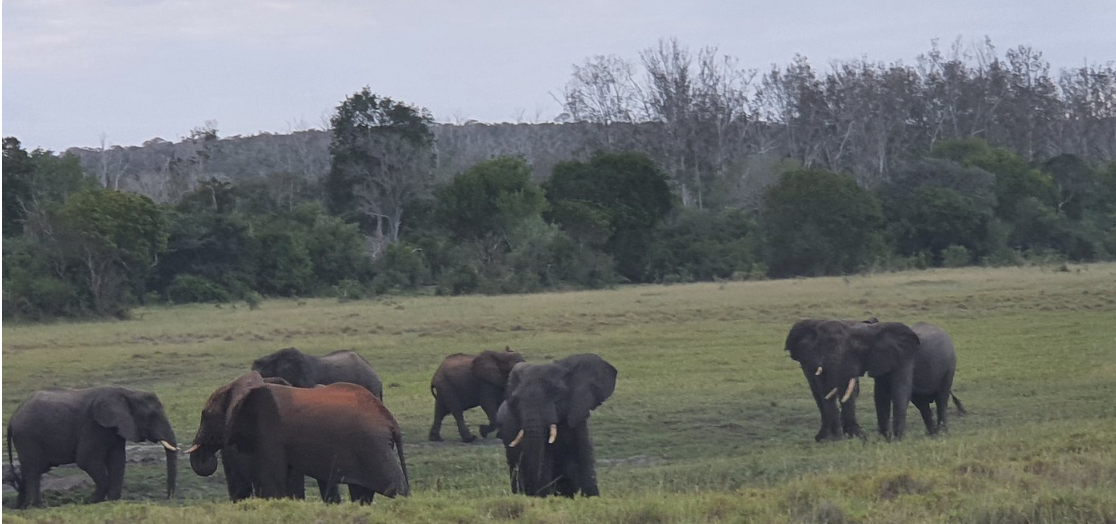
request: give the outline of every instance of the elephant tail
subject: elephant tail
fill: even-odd
[[[403,447],[402,434],[400,430],[396,429],[392,435],[392,439],[395,445],[400,465],[403,475],[404,484],[400,492],[401,496],[409,496],[410,492],[409,477],[404,454]]]
[[[431,383],[430,390],[432,395],[436,400],[438,397],[437,390],[435,386]]]
[[[13,453],[13,448],[11,434],[11,426],[9,425],[6,432],[6,439],[9,463],[9,467],[11,478],[11,484],[22,497],[23,493],[23,482],[14,464]]]
[[[964,407],[959,398],[955,395],[951,393],[950,395],[953,401],[955,406],[961,415],[967,414],[967,410]]]

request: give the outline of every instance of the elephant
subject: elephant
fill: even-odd
[[[260,498],[291,497],[291,475],[309,476],[317,480],[324,498],[340,483],[349,484],[352,501],[371,504],[376,493],[391,497],[409,495],[410,490],[401,431],[395,419],[379,399],[363,387],[348,383],[339,383],[311,388],[302,388],[266,383],[258,372],[252,371],[217,389],[210,397],[203,410],[200,425],[192,446],[188,450],[192,469],[200,476],[209,476],[215,472],[217,463],[216,452],[232,446],[250,466],[252,484]]]
[[[822,416],[822,427],[815,436],[817,442],[841,439],[845,437],[858,437],[864,440],[865,436],[857,421],[855,406],[856,400],[859,395],[859,383],[854,388],[854,392],[845,402],[838,405],[829,405],[823,397],[824,393],[815,377],[816,370],[821,367],[826,348],[821,344],[823,339],[828,340],[835,336],[832,331],[838,328],[834,325],[825,325],[831,321],[816,319],[806,319],[798,322],[791,328],[785,343],[785,349],[795,361],[798,361],[808,384],[817,407]],[[849,326],[860,324],[877,324],[879,319],[871,317],[862,321],[856,320],[837,321]],[[840,425],[831,425],[837,417],[827,418],[827,410],[834,410],[833,416],[839,411]]]
[[[365,358],[352,350],[338,350],[321,357],[308,355],[293,347],[279,350],[269,355],[256,359],[252,365],[252,370],[259,372],[263,378],[274,377],[282,378],[295,387],[310,388],[320,384],[325,385],[340,382],[346,382],[362,386],[383,401],[383,385],[378,376]]]
[[[497,414],[498,434],[504,443],[513,493],[521,493],[532,496],[547,496],[552,494],[573,497],[579,492],[586,497],[599,495],[592,444],[588,421],[590,412],[610,397],[615,390],[617,369],[596,354],[578,354],[547,364],[517,363],[509,376],[506,399]]]
[[[504,397],[508,377],[514,365],[524,361],[522,355],[506,347],[504,351],[483,351],[478,356],[459,353],[447,356],[435,372],[430,386],[435,402],[434,418],[429,434],[429,441],[442,441],[440,434],[442,422],[447,414],[453,414],[461,440],[466,443],[474,441],[477,437],[470,433],[463,416],[463,411],[479,406],[487,416],[489,424],[480,426],[481,436],[486,438],[495,428],[497,411]]]
[[[795,324],[788,336],[786,349],[802,366],[822,415],[822,428],[815,440],[836,440],[849,433],[848,420],[855,421],[855,406],[853,402],[858,393],[858,378],[866,373],[875,380],[874,396],[879,433],[888,439],[903,439],[906,427],[906,407],[913,400],[923,413],[929,433],[934,434],[938,431],[932,420],[925,417],[929,414],[929,399],[945,398],[937,403],[940,420],[951,393],[952,379],[957,364],[951,343],[942,343],[941,336],[948,338],[941,330],[928,324],[916,324],[918,331],[904,324],[895,322],[862,322],[823,320],[805,320]],[[928,348],[924,351],[921,336],[927,336]],[[838,420],[837,411],[840,407],[842,420]],[[963,409],[954,395],[958,408]]]
[[[174,495],[176,481],[178,452],[176,437],[156,394],[115,386],[102,386],[83,389],[50,389],[34,392],[17,407],[9,422],[7,438],[10,462],[13,445],[20,459],[20,470],[13,483],[18,491],[16,507],[22,509],[32,506],[43,506],[40,481],[43,474],[58,465],[75,464],[92,478],[95,488],[91,502],[121,499],[125,465],[125,441],[160,443],[166,454],[166,490],[168,499]]]
[[[920,339],[919,359],[915,362],[911,401],[919,410],[929,434],[933,435],[943,431],[948,432],[947,413],[948,404],[951,398],[960,413],[965,415],[966,411],[960,400],[951,392],[957,363],[956,352],[951,338],[942,328],[923,322],[919,322],[910,327]],[[937,421],[930,407],[931,402],[935,403],[937,414]],[[881,428],[886,428],[886,420],[880,423]]]

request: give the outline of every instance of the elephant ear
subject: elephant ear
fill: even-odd
[[[499,407],[496,418],[497,430],[497,436],[507,445],[513,440],[521,428],[521,424],[507,401],[503,401]]]
[[[500,354],[492,351],[484,351],[474,358],[471,365],[473,374],[485,382],[497,387],[503,388],[507,380],[507,373],[511,370],[502,370],[500,363]]]
[[[905,363],[916,357],[920,347],[920,341],[917,335],[905,324],[894,322],[889,323],[867,324],[857,330],[862,339],[867,334],[866,347],[863,356],[864,368],[870,376],[875,377],[882,376],[897,370]]]
[[[576,427],[588,418],[590,411],[599,406],[612,395],[615,389],[617,369],[595,353],[570,356],[559,363],[567,368],[566,382],[570,392],[570,402],[568,408],[567,422],[570,427]]]
[[[128,395],[121,391],[113,391],[97,400],[92,407],[92,415],[97,424],[106,428],[114,429],[119,436],[129,441],[138,442],[140,438],[136,421]]]
[[[226,440],[225,445],[236,444],[241,447],[251,441],[253,434],[250,422],[255,414],[251,407],[253,401],[252,397],[257,396],[257,392],[264,392],[266,383],[261,375],[254,370],[233,381],[230,385],[230,397],[225,419],[226,433]]]
[[[818,348],[820,335],[819,328],[823,321],[815,319],[805,319],[797,322],[791,328],[785,341],[785,349],[795,361],[808,364],[818,362],[821,356]]]

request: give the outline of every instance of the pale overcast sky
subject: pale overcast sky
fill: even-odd
[[[1042,52],[1055,69],[1116,60],[1116,1],[942,0],[624,1],[398,1],[72,0],[3,0],[3,136],[17,136],[25,146],[60,150],[73,146],[95,146],[104,132],[109,144],[136,145],[154,137],[177,140],[208,120],[216,120],[220,136],[288,131],[302,121],[315,128],[346,97],[368,84],[374,92],[428,108],[440,122],[469,117],[488,122],[513,120],[517,111],[550,119],[561,111],[550,95],[567,82],[573,65],[594,54],[615,54],[636,61],[640,50],[655,44],[660,37],[676,37],[694,51],[707,44],[739,58],[743,66],[762,70],[804,54],[817,69],[825,69],[833,58],[912,63],[937,37],[946,48],[955,38],[971,44],[989,36],[1000,51],[1026,44]]]

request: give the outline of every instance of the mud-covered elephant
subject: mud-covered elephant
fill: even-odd
[[[504,443],[513,492],[535,496],[560,495],[572,497],[579,492],[585,496],[599,496],[593,449],[588,420],[590,412],[611,396],[615,388],[617,369],[596,354],[578,354],[547,364],[517,363],[509,377],[506,400],[497,413],[498,433]]]
[[[290,497],[290,475],[309,476],[317,480],[324,497],[340,483],[348,484],[354,502],[371,503],[376,492],[390,497],[409,495],[409,484],[400,428],[392,415],[378,398],[363,387],[347,383],[341,383],[312,388],[300,388],[266,383],[258,372],[252,371],[215,391],[204,407],[198,432],[190,449],[192,469],[201,476],[211,475],[217,468],[216,451],[233,446],[250,464],[252,483],[258,496],[265,498]]]
[[[49,389],[35,392],[18,406],[9,423],[7,436],[10,462],[13,445],[21,463],[14,484],[18,491],[16,507],[42,506],[40,477],[56,465],[75,464],[92,478],[95,488],[91,501],[118,500],[121,496],[125,465],[125,441],[159,443],[165,448],[167,473],[166,488],[168,498],[174,495],[178,453],[175,435],[161,403],[155,394],[114,386],[104,386],[84,389]]]
[[[852,403],[858,393],[858,377],[867,374],[874,379],[874,398],[879,432],[887,438],[901,439],[905,433],[907,404],[913,400],[925,417],[929,414],[929,399],[944,398],[938,405],[940,417],[949,398],[956,361],[952,343],[944,344],[938,337],[945,333],[930,324],[917,324],[919,332],[900,322],[866,323],[830,320],[805,320],[795,324],[787,338],[786,350],[803,367],[822,416],[822,428],[816,440],[837,439],[849,433],[848,420],[855,422],[855,407]],[[926,418],[928,432],[937,433],[938,425]],[[920,334],[929,340],[924,351]]]
[[[293,347],[279,350],[269,355],[256,359],[252,365],[252,370],[259,372],[263,378],[275,377],[284,379],[295,387],[308,388],[342,382],[352,383],[363,387],[383,400],[383,386],[380,379],[366,359],[352,350],[338,350],[321,357],[309,355]]]
[[[487,437],[495,428],[497,411],[504,397],[508,377],[513,367],[524,360],[521,354],[506,347],[504,351],[485,351],[475,355],[457,353],[446,357],[435,372],[431,382],[431,390],[435,403],[434,418],[429,434],[429,441],[442,441],[440,431],[443,420],[448,413],[454,417],[461,440],[466,443],[474,441],[476,437],[469,431],[463,416],[464,411],[480,406],[488,418],[488,424],[479,426],[481,437]]]

